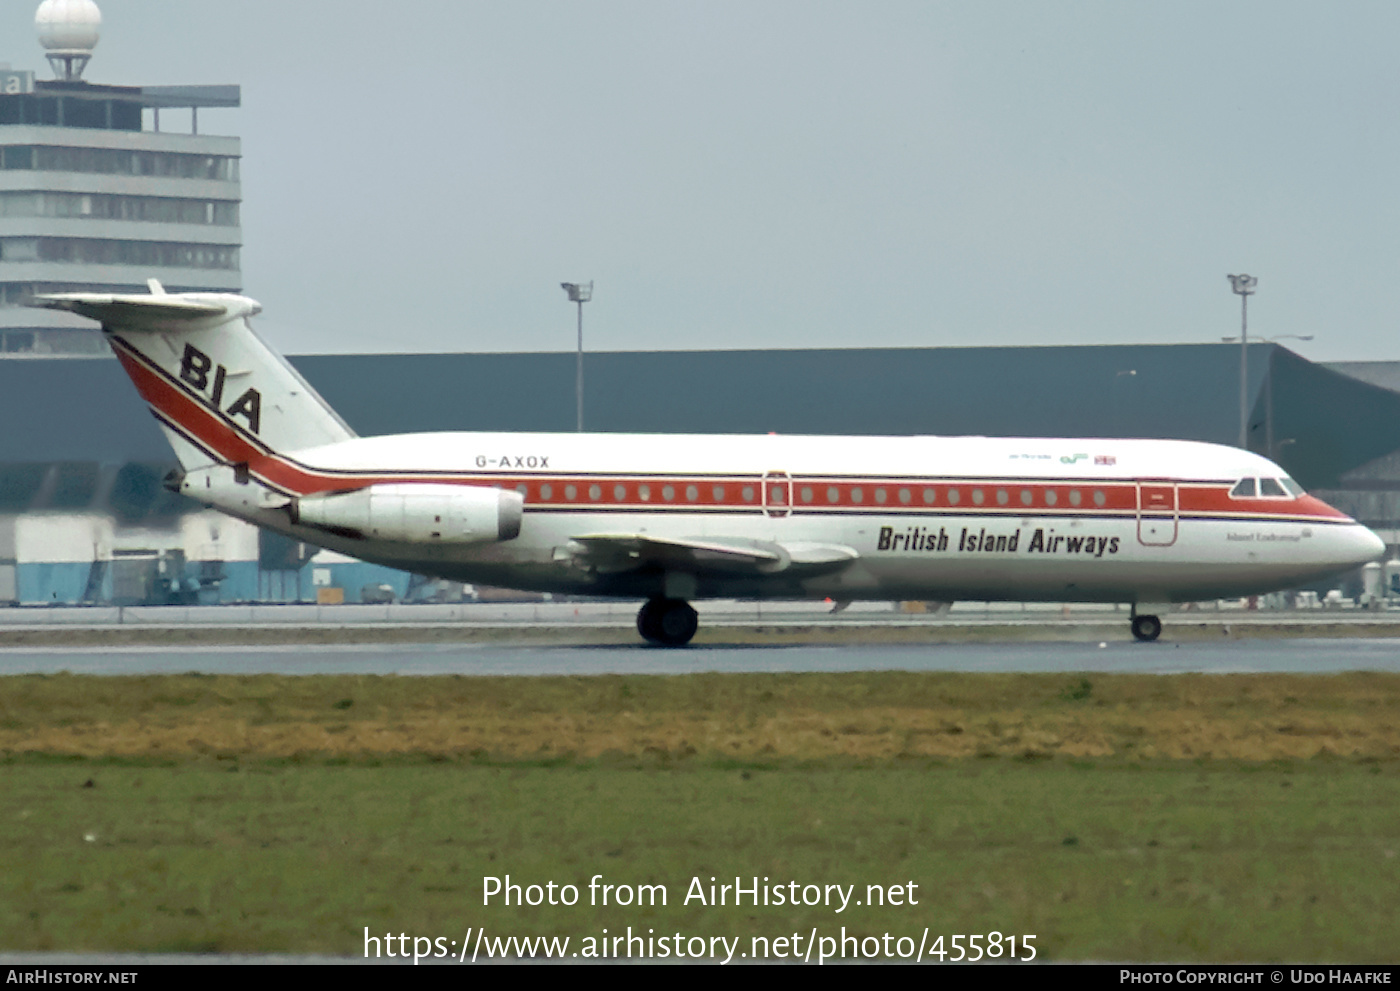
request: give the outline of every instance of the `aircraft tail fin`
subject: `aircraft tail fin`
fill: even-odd
[[[263,341],[248,320],[262,309],[254,300],[238,295],[214,293],[166,293],[156,280],[150,280],[151,294],[66,293],[35,296],[32,306],[69,311],[100,322],[106,339],[168,437],[184,470],[218,464],[247,467],[277,453],[319,446],[353,438],[354,432],[286,360]]]

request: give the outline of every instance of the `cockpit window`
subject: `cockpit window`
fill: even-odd
[[[1267,497],[1275,497],[1284,498],[1288,495],[1281,484],[1276,480],[1272,478],[1261,478],[1259,481],[1259,495]]]
[[[1230,492],[1231,496],[1237,498],[1253,498],[1256,494],[1256,480],[1253,478],[1245,478],[1237,482]]]
[[[1285,489],[1295,498],[1303,495],[1305,490],[1295,481],[1289,477],[1285,476],[1280,480]]]

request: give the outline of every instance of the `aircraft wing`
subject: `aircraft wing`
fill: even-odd
[[[614,573],[652,567],[698,575],[773,574],[794,569],[806,572],[836,570],[854,561],[860,555],[853,549],[845,546],[808,543],[782,543],[730,538],[676,538],[634,533],[580,535],[570,540],[576,561],[596,571]]]

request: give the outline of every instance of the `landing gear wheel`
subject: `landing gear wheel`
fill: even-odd
[[[1148,615],[1133,616],[1131,623],[1132,633],[1137,640],[1143,642],[1152,642],[1158,638],[1162,630],[1161,620],[1156,616]]]
[[[690,642],[698,628],[698,614],[684,599],[651,599],[641,607],[636,621],[639,634],[650,643],[671,647],[683,646]]]
[[[649,642],[657,640],[656,619],[657,611],[656,606],[657,600],[650,600],[643,604],[637,615],[636,625],[639,635]]]

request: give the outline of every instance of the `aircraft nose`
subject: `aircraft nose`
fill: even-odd
[[[1339,536],[1337,550],[1344,559],[1346,565],[1355,566],[1379,559],[1385,552],[1386,546],[1383,540],[1369,528],[1358,524],[1344,528]]]
[[[1364,538],[1366,561],[1376,560],[1386,552],[1386,544],[1376,533],[1368,528],[1362,527]]]

